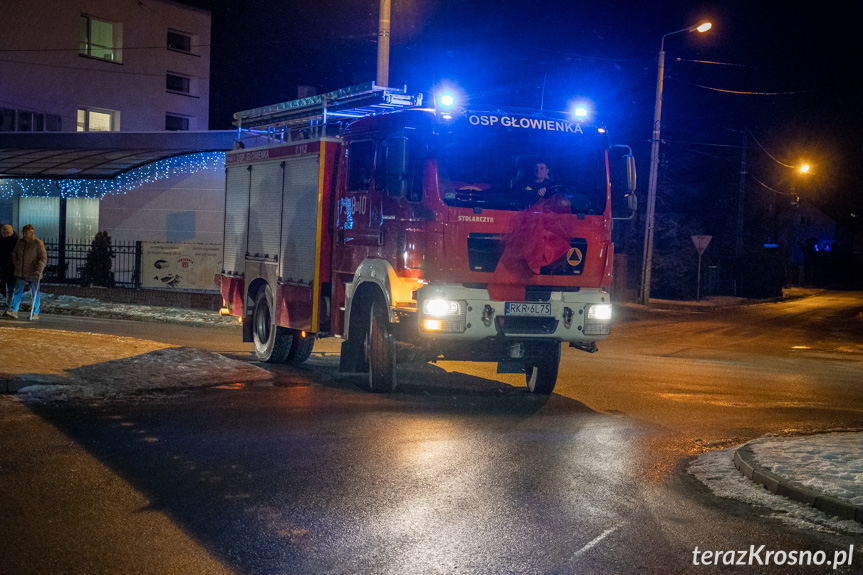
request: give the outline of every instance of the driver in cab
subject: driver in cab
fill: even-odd
[[[533,177],[522,182],[520,188],[524,195],[532,200],[546,197],[550,195],[549,190],[553,184],[549,176],[549,170],[548,166],[545,162],[541,161],[534,164]]]

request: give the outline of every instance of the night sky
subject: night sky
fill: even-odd
[[[751,133],[747,155],[751,194],[786,194],[792,189],[840,220],[859,226],[863,216],[863,157],[860,104],[863,76],[861,35],[854,28],[856,15],[863,2],[822,2],[801,8],[788,3],[758,1],[673,2],[410,0],[392,0],[392,34],[389,85],[427,94],[447,80],[460,86],[472,106],[501,105],[563,110],[574,97],[591,102],[598,120],[609,127],[614,142],[632,145],[638,159],[641,195],[645,198],[656,81],[656,58],[663,34],[709,20],[714,28],[706,34],[682,33],[666,38],[666,74],[662,116],[663,171],[680,168],[692,178],[711,179],[720,174],[730,183],[738,178],[744,127]],[[233,112],[296,98],[298,85],[312,85],[319,93],[375,79],[379,0],[324,0],[296,2],[290,0],[202,1],[194,2],[212,9],[211,129],[230,129]],[[802,181],[791,167],[804,162],[813,169]]]

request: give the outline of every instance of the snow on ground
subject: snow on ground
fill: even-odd
[[[690,464],[689,471],[710,489],[715,495],[766,508],[773,511],[770,516],[797,527],[827,531],[863,534],[863,525],[854,521],[837,519],[807,505],[772,493],[762,486],[753,482],[736,469],[733,460],[736,447],[705,453]],[[782,476],[788,478],[793,475],[796,481],[819,482],[825,486],[838,477],[843,477],[842,484],[844,489],[863,495],[863,474],[857,474],[854,482],[844,478],[848,471],[844,466],[843,460],[861,461],[863,457],[863,440],[860,433],[831,434],[846,435],[848,439],[831,444],[820,441],[820,435],[788,438],[764,437],[750,444],[762,452],[757,462],[770,469],[774,464],[772,456],[786,446],[801,457],[806,453],[802,460],[795,462],[789,457],[784,463]],[[796,463],[802,463],[799,470]]]
[[[228,316],[221,316],[215,311],[129,304],[106,302],[92,298],[83,298],[65,295],[56,296],[52,294],[43,293],[40,305],[40,312],[47,313],[74,315],[115,319],[123,319],[165,323],[187,324],[194,323],[212,325],[235,325],[238,321],[236,317]],[[29,311],[30,307],[29,292],[27,292],[22,300],[21,311]]]
[[[268,381],[272,380],[272,374],[264,369],[211,352],[189,348],[168,347],[142,354],[108,361],[88,364],[68,370],[62,375],[24,374],[18,378],[34,382],[18,391],[19,398],[26,401],[64,400],[84,398],[109,398],[144,391],[153,391]]]
[[[851,503],[863,507],[863,438],[860,433],[826,433],[804,437],[762,438],[749,443],[759,464],[780,476],[806,487]]]
[[[0,354],[0,379],[16,379],[20,382],[31,383],[18,391],[19,399],[35,401],[117,396],[148,390],[159,390],[267,381],[273,379],[271,373],[259,367],[199,349],[176,347],[153,341],[91,333],[72,333],[64,331],[32,328],[25,330],[15,329],[15,322],[0,322],[0,340],[3,344]],[[77,315],[165,323],[219,325],[236,325],[237,318],[223,317],[212,311],[104,302],[95,299],[42,294],[41,313]],[[20,308],[20,317],[25,319],[31,306],[27,292]]]

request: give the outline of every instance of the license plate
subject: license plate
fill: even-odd
[[[505,302],[505,315],[512,316],[551,316],[551,303],[533,303]]]

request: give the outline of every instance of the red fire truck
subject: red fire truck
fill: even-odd
[[[317,337],[342,337],[340,370],[369,373],[362,386],[374,391],[393,392],[397,386],[396,362],[449,360],[497,362],[498,373],[523,373],[532,393],[551,394],[557,379],[562,343],[591,353],[610,332],[613,247],[611,238],[613,202],[630,214],[634,211],[635,163],[628,148],[610,146],[605,130],[564,115],[501,109],[423,108],[421,96],[369,84],[238,113],[234,117],[239,130],[237,149],[227,154],[222,296],[231,314],[242,317],[244,341],[253,342],[258,359],[267,362],[305,362]],[[537,165],[549,175],[541,185],[536,183]]]

